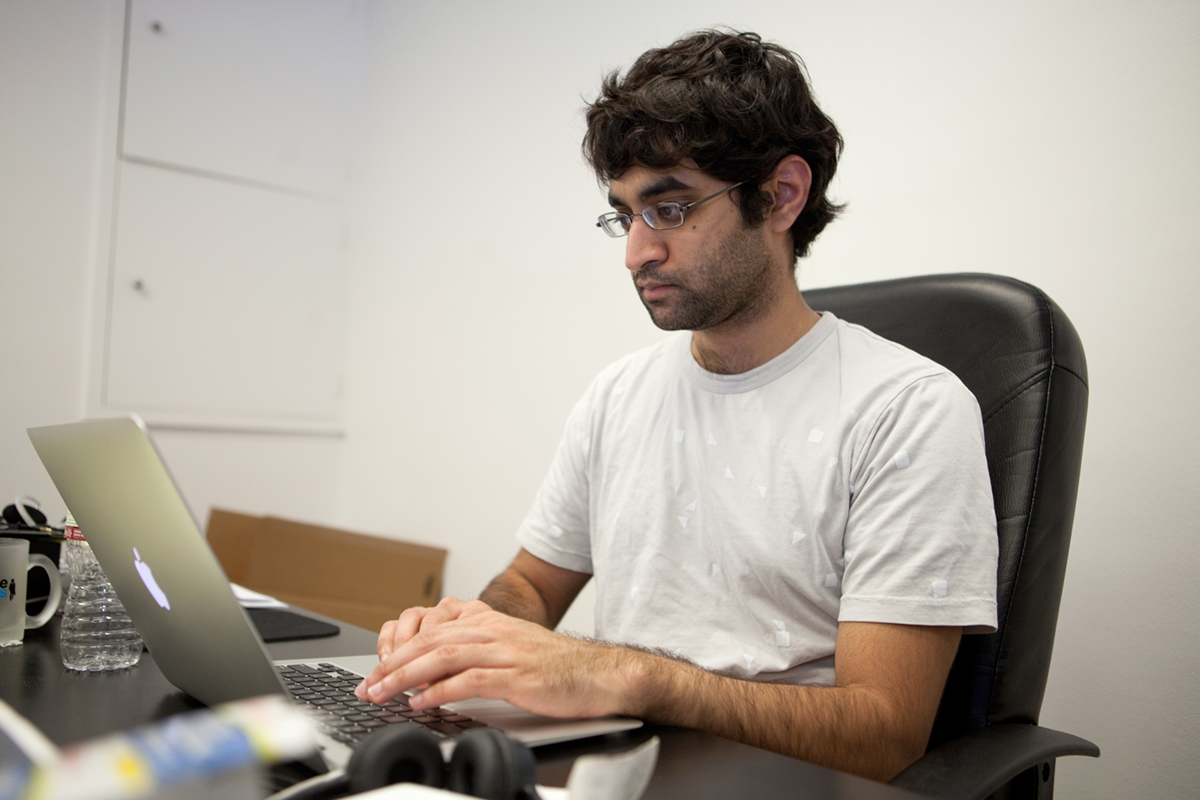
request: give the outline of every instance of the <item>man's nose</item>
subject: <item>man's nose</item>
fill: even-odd
[[[652,228],[639,216],[634,216],[627,235],[625,265],[632,272],[636,272],[653,263],[660,263],[666,260],[667,254],[665,243],[660,232]]]

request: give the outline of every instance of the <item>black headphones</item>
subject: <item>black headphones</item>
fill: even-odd
[[[41,511],[39,502],[30,496],[18,496],[13,504],[6,506],[3,511],[3,518],[10,526],[37,529],[47,525],[47,516]]]
[[[357,745],[347,767],[350,791],[355,794],[402,782],[418,783],[488,800],[540,800],[535,788],[536,765],[531,749],[493,728],[475,728],[457,738],[455,748],[448,764],[443,758],[437,738],[424,729],[409,724],[380,728]]]

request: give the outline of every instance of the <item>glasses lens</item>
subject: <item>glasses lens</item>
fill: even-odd
[[[622,237],[627,235],[632,220],[629,216],[613,212],[600,216],[599,219],[600,226],[610,237]]]
[[[663,203],[643,210],[643,216],[651,227],[658,230],[670,229],[680,227],[683,223],[684,210],[682,205],[678,203]]]

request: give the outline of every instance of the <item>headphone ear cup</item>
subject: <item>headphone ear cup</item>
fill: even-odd
[[[47,517],[40,509],[38,502],[33,498],[26,496],[17,497],[15,502],[5,507],[3,511],[3,517],[5,521],[14,526],[27,525],[31,527],[37,527],[44,526],[47,521]]]
[[[439,788],[445,785],[446,766],[436,738],[426,730],[410,725],[393,725],[378,729],[356,746],[347,767],[351,793],[357,794],[401,782],[415,783]]]
[[[472,729],[458,738],[449,766],[446,788],[450,791],[490,800],[517,800],[528,797],[536,798],[535,784],[536,764],[531,750],[523,744],[507,737],[500,730],[489,728]]]

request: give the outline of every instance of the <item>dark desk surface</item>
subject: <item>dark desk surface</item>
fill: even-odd
[[[637,731],[537,749],[540,784],[563,787],[575,757],[588,753],[622,751],[656,734],[661,738],[660,755],[653,780],[645,795],[648,800],[683,798],[784,798],[793,797],[868,800],[903,800],[917,795],[706,734],[674,729],[648,728]],[[0,648],[0,698],[39,727],[57,745],[69,744],[200,707],[165,680],[148,651],[134,668],[114,672],[78,673],[63,668],[58,651],[58,621],[57,617],[43,628],[26,632],[24,645]],[[274,658],[316,658],[374,652],[376,634],[339,622],[341,633],[335,637],[267,645]]]

